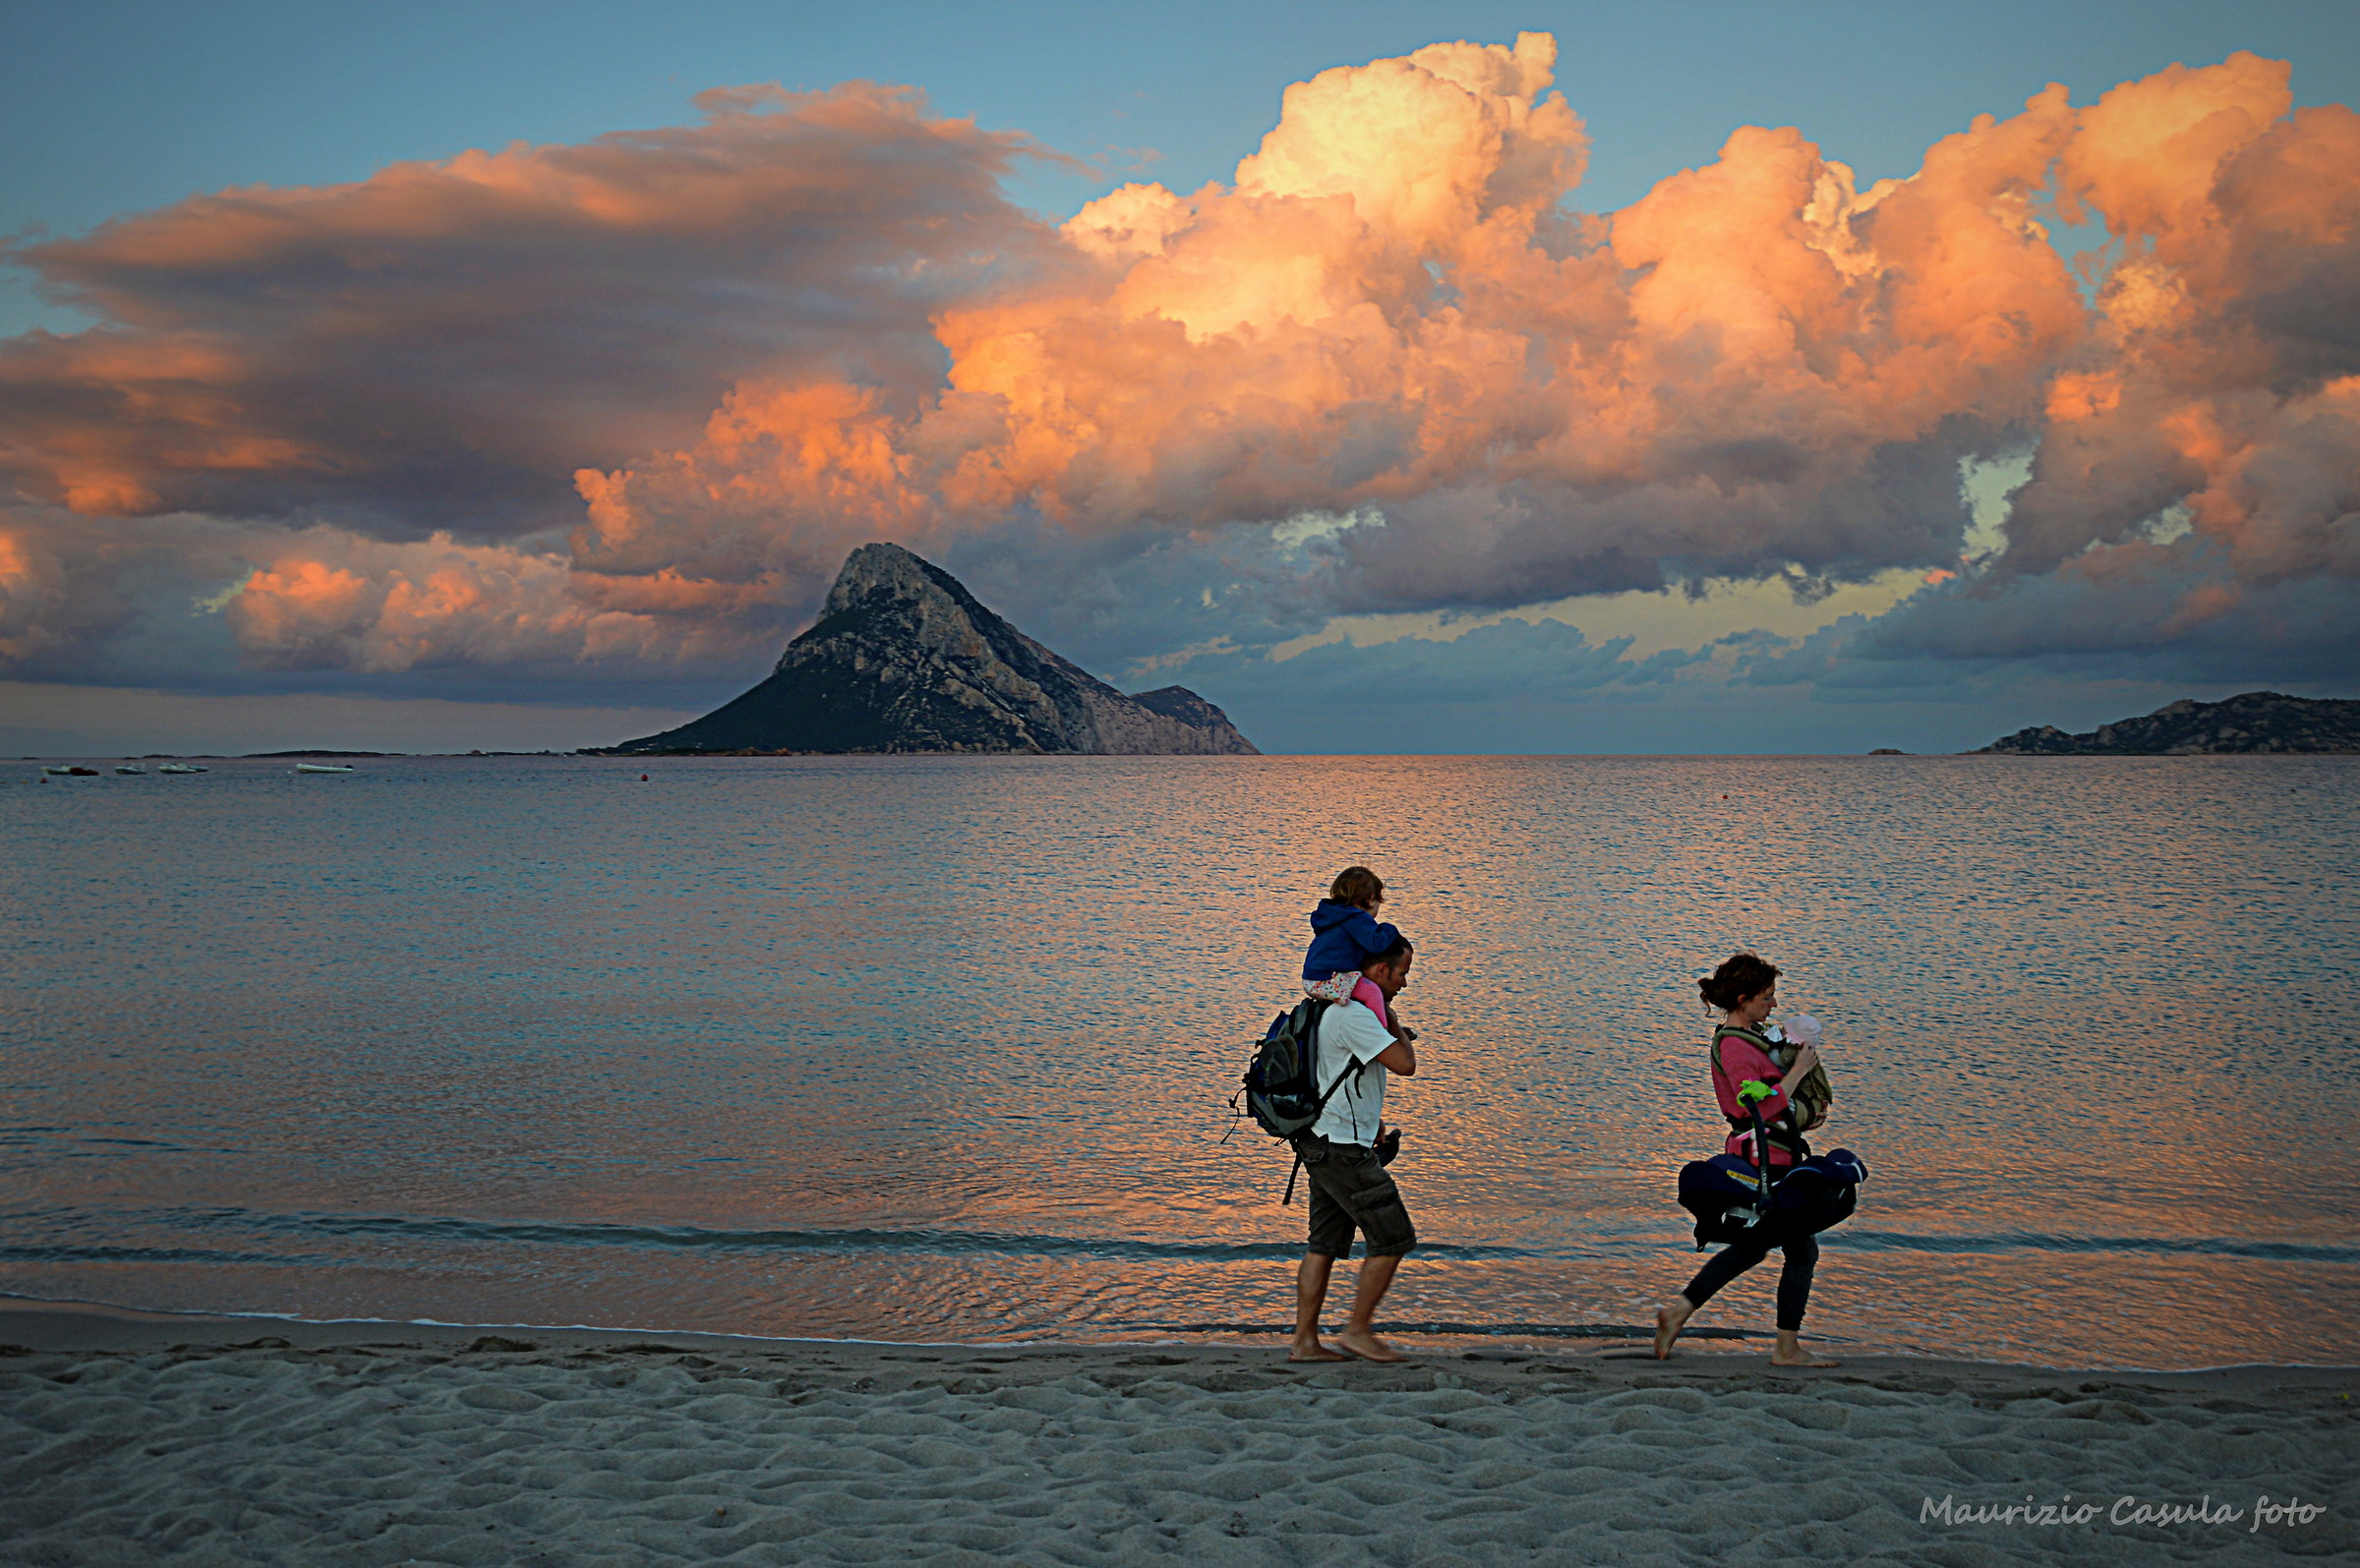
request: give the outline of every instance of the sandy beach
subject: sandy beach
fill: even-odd
[[[1797,1558],[1940,1563],[2256,1561],[2360,1552],[2360,1370],[2255,1366],[2192,1373],[2086,1372],[1875,1358],[1806,1374],[1770,1369],[1759,1347],[1712,1341],[1660,1365],[1620,1341],[1568,1351],[1425,1349],[1411,1365],[1288,1366],[1276,1346],[946,1347],[165,1316],[14,1302],[0,1316],[0,1558],[13,1565],[216,1564],[1086,1563],[1742,1563]],[[2255,1517],[2260,1497],[2312,1510]],[[2062,1517],[1973,1515],[2029,1504]]]

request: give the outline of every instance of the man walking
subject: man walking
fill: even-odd
[[[1356,1000],[1329,1007],[1318,1025],[1316,1065],[1317,1085],[1328,1098],[1318,1121],[1295,1140],[1309,1186],[1309,1240],[1297,1279],[1297,1318],[1289,1361],[1328,1362],[1354,1359],[1394,1363],[1403,1357],[1372,1332],[1373,1317],[1402,1258],[1416,1244],[1415,1231],[1392,1179],[1382,1167],[1398,1143],[1399,1132],[1386,1132],[1381,1122],[1386,1074],[1414,1074],[1417,1068],[1410,1034]],[[1321,1342],[1319,1325],[1333,1263],[1348,1253],[1356,1230],[1364,1240],[1364,1257],[1347,1322],[1331,1350]],[[1389,1016],[1391,1000],[1405,987],[1414,955],[1409,940],[1399,937],[1387,951],[1364,962],[1363,974],[1383,994]]]

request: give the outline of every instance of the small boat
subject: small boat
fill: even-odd
[[[351,774],[355,772],[354,768],[348,765],[304,763],[298,763],[294,770],[299,774]]]
[[[203,774],[209,771],[204,767],[177,763],[168,763],[160,766],[157,773],[167,775],[192,775]]]
[[[144,768],[132,765],[119,765],[113,770],[117,775],[130,776],[145,776],[148,771]]]
[[[97,770],[78,765],[69,766],[44,766],[43,771],[44,775],[56,777],[98,777]]]

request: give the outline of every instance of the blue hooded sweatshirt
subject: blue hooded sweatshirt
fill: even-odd
[[[1396,926],[1378,922],[1369,912],[1351,903],[1325,899],[1309,916],[1316,935],[1306,956],[1303,978],[1308,981],[1324,980],[1336,973],[1363,968],[1369,959],[1390,948],[1399,938]]]

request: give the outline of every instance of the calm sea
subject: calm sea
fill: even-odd
[[[1286,1321],[1304,1211],[1279,1205],[1287,1158],[1225,1106],[1250,1041],[1295,989],[1308,908],[1344,863],[1378,866],[1421,954],[1401,1013],[1421,1029],[1422,1073],[1387,1098],[1409,1137],[1397,1174],[1425,1236],[1385,1315],[1438,1333],[1528,1338],[1642,1323],[1698,1261],[1671,1193],[1679,1164],[1717,1147],[1693,977],[1740,946],[1784,966],[1783,997],[1824,1018],[1837,1112],[1819,1143],[1856,1149],[1872,1170],[1858,1216],[1829,1237],[1810,1329],[1834,1345],[1976,1358],[2145,1366],[2360,1360],[2360,1178],[2349,1154],[2360,1116],[2360,759],[501,759],[365,760],[353,776],[296,777],[285,762],[215,763],[206,776],[0,782],[0,1292],[164,1308],[915,1340],[1099,1340],[1245,1334]],[[1699,1323],[1767,1332],[1771,1267],[1714,1302]]]

